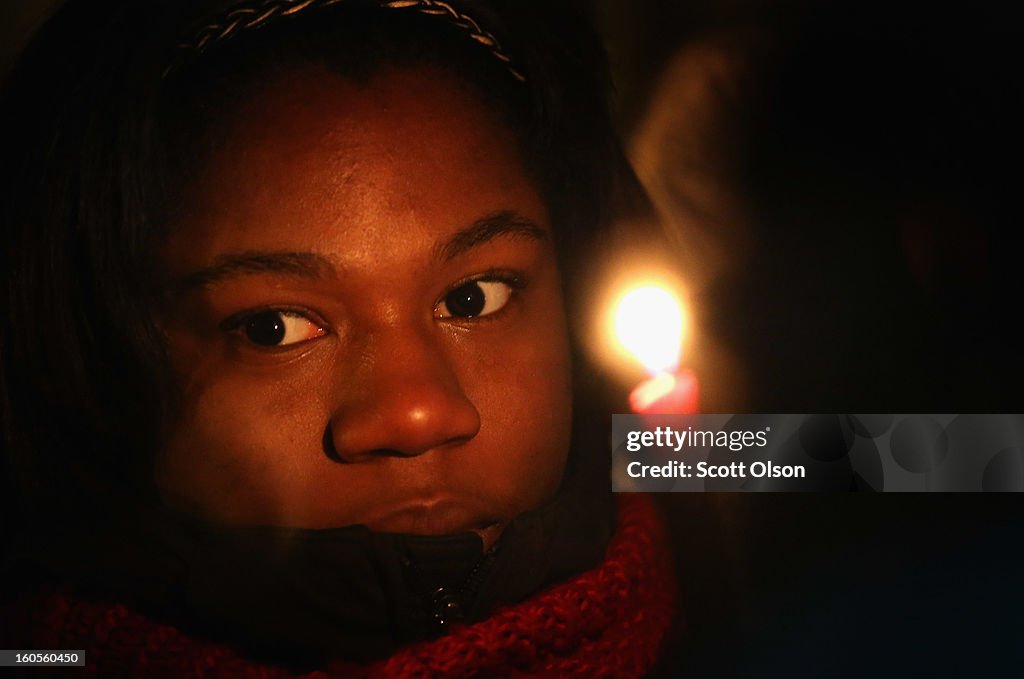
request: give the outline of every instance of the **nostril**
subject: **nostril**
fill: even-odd
[[[326,456],[331,460],[338,463],[343,463],[345,462],[338,453],[334,440],[333,423],[328,423],[322,439],[322,448]]]
[[[415,457],[427,451],[425,450],[408,450],[408,451],[393,449],[376,449],[369,452],[369,455],[384,457]]]
[[[379,448],[361,451],[355,454],[349,455],[339,453],[328,434],[325,438],[323,448],[325,454],[331,461],[341,464],[349,464],[365,460],[373,457],[416,458],[431,449],[411,449]],[[456,439],[452,439],[439,446],[432,447],[432,449],[456,445],[469,441],[471,437],[463,437]]]
[[[339,452],[336,446],[333,423],[328,423],[322,438],[322,449],[327,458],[336,463],[343,464],[354,462],[359,458],[372,456],[385,457],[414,457],[422,454],[426,450],[403,450],[387,448],[378,448],[364,451],[357,457],[349,458]]]

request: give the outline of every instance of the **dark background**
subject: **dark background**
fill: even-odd
[[[721,127],[710,145],[727,170],[712,162],[707,169],[725,189],[728,207],[740,206],[745,235],[737,265],[699,292],[700,325],[708,337],[735,358],[743,389],[717,388],[714,374],[702,375],[718,412],[876,412],[1020,412],[1024,360],[1019,325],[1021,283],[1018,248],[1020,163],[1020,27],[1000,7],[939,9],[934,6],[817,2],[601,0],[590,4],[608,46],[616,82],[617,120],[628,143],[641,130],[666,69],[682,48],[709,41],[742,63],[742,77],[720,97]],[[658,498],[669,520],[678,564],[685,629],[674,641],[668,672],[691,676],[909,674],[1017,676],[1021,670],[1024,591],[1020,574],[1024,496],[1017,494],[831,494],[663,495]],[[36,1],[2,7],[3,69],[52,3]]]
[[[741,265],[704,288],[699,297],[701,329],[736,358],[745,383],[742,395],[716,395],[713,412],[819,413],[842,412],[1020,413],[1024,358],[1019,327],[1021,284],[1019,245],[1021,161],[1021,29],[1000,7],[940,9],[936,6],[857,3],[643,2],[598,4],[618,80],[620,121],[627,139],[642,126],[652,96],[666,83],[655,75],[682,49],[710,41],[745,64],[734,88],[720,89],[721,149],[706,169],[741,210],[747,232]],[[1024,498],[1021,494],[676,494],[659,496],[673,532],[687,630],[675,644],[673,671],[699,676],[838,676],[858,675],[1018,676],[1024,656],[1017,634],[1024,627],[1021,534],[1024,523]]]

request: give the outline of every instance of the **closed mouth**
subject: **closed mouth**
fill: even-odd
[[[445,498],[439,499],[414,501],[402,506],[397,510],[384,513],[379,517],[364,522],[369,528],[376,531],[431,536],[448,535],[471,532],[481,536],[486,549],[498,538],[506,523],[495,518],[486,516],[479,508],[460,501]]]

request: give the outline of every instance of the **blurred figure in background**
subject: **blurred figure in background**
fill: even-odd
[[[1021,293],[1011,264],[1013,151],[1019,144],[1015,115],[1019,87],[1010,72],[1009,47],[995,18],[893,10],[877,14],[816,5],[779,17],[750,11],[742,19],[704,19],[708,32],[694,31],[668,62],[632,135],[632,158],[679,253],[685,277],[701,292],[701,329],[709,344],[737,358],[739,368],[728,375],[704,375],[703,384],[734,395],[707,411],[814,412],[956,412],[1013,410],[1023,361],[1007,311]],[[745,396],[736,390],[737,373],[747,385]]]

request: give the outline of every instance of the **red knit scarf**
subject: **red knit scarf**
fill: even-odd
[[[501,609],[483,622],[454,628],[447,636],[402,648],[389,658],[367,666],[339,662],[306,677],[524,677],[577,675],[620,677],[641,677],[652,669],[672,619],[676,588],[665,532],[650,500],[642,495],[619,496],[618,524],[602,565],[520,603]],[[258,664],[228,647],[188,636],[169,625],[157,623],[121,605],[77,599],[66,595],[50,595],[35,604],[22,621],[35,649],[84,649],[88,676],[264,677],[273,678],[295,676],[282,668]]]

